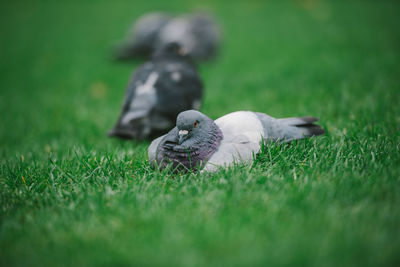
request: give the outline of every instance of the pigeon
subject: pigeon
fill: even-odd
[[[130,59],[138,57],[149,57],[151,54],[167,44],[173,42],[179,43],[186,52],[194,60],[206,60],[215,56],[220,42],[220,31],[218,26],[211,16],[204,13],[198,13],[182,15],[172,18],[167,14],[163,13],[150,13],[139,18],[135,24],[128,40],[126,41],[116,49],[115,56],[116,59]]]
[[[182,45],[182,46],[191,57],[196,60],[206,60],[215,56],[220,42],[220,31],[216,23],[212,18],[212,17],[204,13],[195,13],[197,14],[179,16],[173,19],[162,28],[159,33],[158,46],[162,46],[166,43],[172,42],[176,42]]]
[[[201,104],[203,89],[203,84],[196,70],[189,57],[183,54],[180,45],[175,43],[170,43],[163,47],[155,53],[152,60],[144,64],[135,71],[131,80],[128,86],[121,114],[114,128],[110,131],[108,135],[125,139],[133,139],[142,140],[156,134],[164,134],[174,126],[176,116],[181,112],[188,109],[199,109]]]
[[[114,57],[119,60],[123,60],[132,58],[137,57],[150,57],[156,48],[156,46],[160,30],[171,20],[171,16],[165,13],[159,12],[155,12],[146,14],[138,18],[133,26],[131,31],[129,32],[127,40],[118,46],[115,51]]]
[[[311,117],[297,117],[277,119],[263,113],[248,111],[239,111],[228,114],[214,121],[199,111],[189,110],[180,113],[176,120],[176,126],[166,134],[152,141],[148,151],[148,156],[151,166],[162,169],[170,165],[176,170],[215,171],[222,167],[225,168],[241,162],[251,163],[255,155],[260,151],[263,141],[267,144],[272,141],[286,143],[297,140],[326,133],[319,125],[313,124],[319,119]]]

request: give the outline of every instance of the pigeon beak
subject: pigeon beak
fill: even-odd
[[[181,130],[178,132],[179,138],[179,145],[181,145],[184,140],[185,137],[187,136],[188,132],[187,130]]]

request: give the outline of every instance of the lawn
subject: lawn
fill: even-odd
[[[400,4],[396,1],[163,1],[4,1],[0,5],[0,259],[0,265],[9,266],[135,265],[144,266],[400,266],[400,114]],[[107,138],[106,133],[117,119],[127,83],[132,72],[142,62],[118,63],[110,60],[110,47],[126,33],[131,22],[141,14],[154,10],[188,12],[198,7],[214,13],[223,28],[224,40],[217,60],[199,64],[198,68],[205,85],[205,97],[202,111],[213,119],[235,110],[250,110],[264,112],[276,117],[316,115],[327,132],[325,136],[295,142],[288,146],[273,145],[265,148],[252,165],[244,165],[210,174],[176,174],[151,170],[147,158],[148,142],[126,142]]]

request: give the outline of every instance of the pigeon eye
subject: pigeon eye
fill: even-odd
[[[197,127],[198,126],[198,122],[196,120],[193,125],[193,127]]]

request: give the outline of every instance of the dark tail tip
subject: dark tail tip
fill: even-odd
[[[315,124],[310,124],[306,126],[303,127],[306,128],[309,136],[315,136],[325,134],[326,131],[320,126]]]

